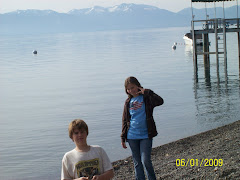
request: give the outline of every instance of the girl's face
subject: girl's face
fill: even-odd
[[[139,87],[136,85],[131,83],[127,85],[126,89],[128,93],[134,97],[137,97],[139,94]]]

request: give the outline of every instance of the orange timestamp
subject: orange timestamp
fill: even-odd
[[[200,166],[198,167],[207,166],[223,166],[223,160],[221,159],[212,159],[205,158],[201,159],[176,159],[176,166],[186,167],[189,166]]]

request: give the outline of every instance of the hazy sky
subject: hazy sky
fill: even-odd
[[[59,12],[67,12],[73,9],[78,9],[87,8],[95,6],[109,7],[120,4],[125,3],[145,4],[152,5],[158,7],[162,9],[166,9],[173,12],[177,12],[185,8],[190,7],[191,7],[191,0],[0,0],[0,13],[3,13],[17,10],[18,9],[22,10],[31,9],[39,9],[41,10],[46,9],[50,9]],[[197,8],[199,7],[200,8],[205,7],[205,3],[195,3],[194,2],[193,7]],[[236,5],[236,1],[232,2],[229,3],[234,3],[231,5]]]

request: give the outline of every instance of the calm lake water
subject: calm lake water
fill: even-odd
[[[98,144],[104,148],[112,161],[124,158],[131,154],[130,149],[125,150],[121,148],[120,140],[123,103],[127,97],[124,90],[124,80],[129,76],[137,76],[143,87],[151,89],[164,98],[165,105],[155,108],[154,115],[159,134],[154,140],[154,147],[230,123],[240,119],[240,96],[239,71],[236,34],[228,34],[228,66],[225,72],[223,60],[220,60],[220,69],[218,75],[216,71],[216,60],[214,55],[210,57],[210,73],[204,69],[203,57],[199,56],[198,80],[194,75],[191,46],[184,46],[182,36],[191,28],[174,28],[141,30],[59,34],[0,36],[0,163],[0,180],[14,180],[39,178],[53,180],[60,179],[61,161],[64,153],[74,148],[74,144],[68,136],[68,125],[74,118],[82,118],[89,124],[89,131],[88,144]],[[175,51],[171,48],[174,42],[179,42]],[[31,54],[34,49],[39,50],[37,55]],[[215,46],[210,36],[211,48]]]

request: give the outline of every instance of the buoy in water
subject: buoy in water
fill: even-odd
[[[36,54],[37,54],[37,50],[35,50],[31,53]]]
[[[173,50],[176,50],[176,46],[175,43],[172,47]]]

